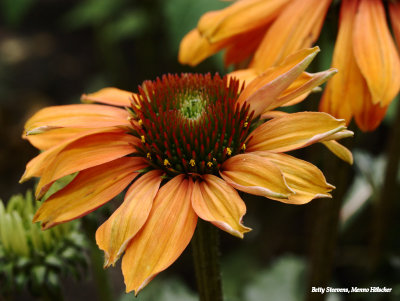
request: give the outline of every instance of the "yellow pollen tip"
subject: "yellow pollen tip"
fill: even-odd
[[[248,125],[248,122],[246,122],[248,121],[244,122],[244,127],[245,129]]]
[[[145,143],[145,136],[142,135],[141,138],[141,142],[144,143]]]
[[[207,165],[210,169],[213,165],[213,163],[212,162],[208,162]]]
[[[226,154],[230,156],[232,154],[232,150],[228,147],[226,149]]]
[[[143,122],[140,118],[138,122],[138,123],[140,127],[143,123]]]
[[[149,154],[148,152],[146,156],[150,161],[152,159],[151,156],[150,152]]]
[[[191,159],[189,162],[189,163],[193,168],[196,164],[196,163],[194,159]]]
[[[141,109],[141,105],[136,104],[135,106],[139,111]]]
[[[169,163],[168,159],[165,159],[163,163],[165,165],[163,166],[170,167],[171,166],[170,161]]]
[[[246,149],[246,144],[244,143],[241,148],[241,150],[245,151]]]

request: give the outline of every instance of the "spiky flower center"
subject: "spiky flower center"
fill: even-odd
[[[141,145],[137,146],[138,154],[146,158],[151,166],[158,169],[163,169],[170,175],[184,173],[193,175],[210,173],[217,174],[222,163],[229,158],[245,150],[245,143],[250,131],[251,115],[249,111],[249,106],[238,104],[237,100],[242,89],[236,80],[225,77],[196,74],[183,74],[179,75],[166,75],[154,81],[145,81],[139,89],[139,94],[134,98],[133,113],[133,120],[137,121],[132,123],[136,134],[141,140]]]

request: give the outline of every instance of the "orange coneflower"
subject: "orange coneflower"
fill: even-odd
[[[318,38],[327,12],[331,4],[331,0],[239,0],[224,9],[207,13],[200,18],[197,28],[193,30],[182,40],[179,56],[180,63],[195,65],[207,57],[225,48],[225,64],[238,63],[250,58],[249,68],[232,74],[250,80],[268,68],[280,63],[286,56],[302,48],[311,46]],[[353,116],[361,131],[373,131],[381,122],[389,105],[400,89],[400,59],[388,27],[382,0],[342,0],[338,35],[334,51],[332,65],[340,71],[328,84],[320,104],[320,110],[331,114],[338,118],[345,118],[348,124]],[[389,4],[393,28],[398,40],[400,35],[400,2],[394,2]]]
[[[41,110],[26,122],[24,138],[43,151],[29,163],[21,181],[33,177],[40,177],[35,196],[40,198],[58,178],[78,172],[72,182],[46,199],[34,217],[34,221],[40,221],[44,229],[85,215],[106,203],[128,187],[123,203],[96,232],[97,245],[105,252],[105,267],[114,264],[123,253],[122,266],[127,291],[135,290],[135,295],[154,277],[173,263],[187,246],[195,230],[198,217],[233,235],[240,237],[250,230],[241,223],[247,209],[237,190],[292,204],[303,204],[320,197],[329,197],[333,186],[327,183],[321,171],[314,165],[283,153],[321,142],[345,159],[351,160],[351,154],[334,140],[353,135],[346,129],[345,121],[336,119],[326,113],[306,112],[287,114],[265,121],[270,111],[315,87],[315,83],[287,90],[284,97],[279,97],[303,71],[318,52],[318,48],[303,50],[289,57],[271,73],[261,76],[245,87],[234,78],[196,74],[166,75],[154,81],[144,81],[136,94],[108,87],[95,93],[83,96],[83,100],[102,104],[82,104],[50,107]],[[319,73],[318,78],[328,79],[335,71],[330,70]]]

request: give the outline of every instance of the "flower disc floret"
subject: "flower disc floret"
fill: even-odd
[[[152,167],[165,170],[170,176],[182,173],[191,174],[217,174],[222,163],[227,159],[245,150],[245,142],[250,132],[252,116],[247,104],[242,105],[237,102],[240,93],[243,89],[237,80],[218,76],[195,74],[172,75],[168,74],[154,81],[145,81],[134,98],[132,107],[133,111],[132,123],[136,135],[140,138],[142,143],[136,147],[139,155],[147,159]]]

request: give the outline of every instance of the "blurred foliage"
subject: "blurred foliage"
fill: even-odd
[[[42,231],[39,224],[32,222],[33,215],[39,206],[39,202],[34,202],[32,192],[28,191],[25,196],[21,195],[13,196],[6,205],[1,201],[0,206],[0,274],[1,284],[0,291],[2,295],[13,296],[26,287],[33,296],[59,298],[61,294],[61,277],[72,276],[79,279],[80,275],[87,267],[87,261],[84,252],[86,245],[84,236],[79,231],[79,222],[73,222],[56,226],[46,231]]]
[[[13,26],[18,26],[21,22],[24,17],[29,11],[33,4],[34,4],[35,0],[1,0],[0,3],[0,12],[3,18],[4,18],[8,25]]]

